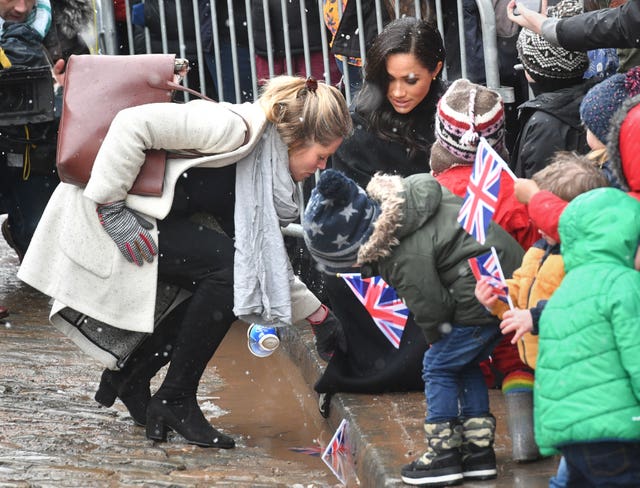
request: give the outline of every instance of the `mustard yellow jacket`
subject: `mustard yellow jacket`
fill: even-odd
[[[562,257],[559,252],[560,245],[551,246],[544,239],[540,239],[525,253],[521,266],[514,271],[512,277],[506,280],[508,285],[510,297],[515,307],[522,309],[530,309],[533,318],[535,335],[527,333],[519,340],[517,345],[522,361],[535,370],[538,351],[537,325],[544,304],[558,287],[564,277],[564,266]],[[500,318],[509,309],[506,303],[499,300],[492,310],[492,313]]]

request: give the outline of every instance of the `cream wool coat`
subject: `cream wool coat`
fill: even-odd
[[[56,300],[49,315],[53,324],[75,340],[71,326],[57,315],[64,307],[70,307],[97,320],[121,329],[143,332],[153,332],[157,277],[157,259],[140,267],[126,261],[114,243],[102,227],[96,213],[96,204],[126,199],[127,206],[140,213],[154,223],[168,214],[172,205],[176,181],[188,169],[194,167],[222,167],[239,161],[256,148],[268,123],[259,104],[235,105],[196,100],[185,104],[152,104],[124,110],[117,115],[96,159],[90,181],[85,189],[62,183],[57,187],[44,212],[18,273],[18,278]],[[148,148],[162,148],[170,151],[195,150],[210,155],[196,158],[171,158],[167,163],[163,193],[161,197],[144,197],[127,194],[144,159],[143,151]],[[291,282],[293,323],[298,322],[313,313],[320,306],[320,302],[297,278]],[[150,233],[158,243],[157,226]],[[243,146],[247,129],[250,137]]]

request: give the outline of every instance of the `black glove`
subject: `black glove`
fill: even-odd
[[[113,240],[122,254],[127,260],[139,266],[143,266],[143,258],[148,262],[152,262],[154,256],[158,254],[158,249],[156,244],[148,231],[153,225],[126,207],[123,201],[97,205],[97,212],[101,223],[108,234]]]
[[[322,305],[323,309],[327,312],[325,318],[319,322],[313,322],[309,320],[313,332],[315,336],[316,349],[320,357],[325,361],[329,361],[337,348],[346,353],[347,347],[347,343],[341,323],[333,313],[324,305]]]

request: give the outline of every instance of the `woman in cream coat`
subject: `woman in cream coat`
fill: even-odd
[[[115,117],[94,164],[90,180],[85,189],[62,183],[55,191],[45,211],[17,276],[55,300],[50,317],[53,324],[109,367],[103,374],[96,400],[109,407],[119,396],[137,423],[146,425],[147,438],[163,441],[169,428],[178,432],[189,442],[205,447],[234,448],[234,440],[212,428],[197,405],[196,392],[201,375],[232,322],[238,317],[251,323],[292,324],[307,318],[317,332],[317,348],[334,346],[340,332],[338,320],[292,274],[279,228],[297,219],[298,208],[296,184],[326,166],[326,161],[351,129],[351,120],[343,97],[335,88],[309,79],[283,76],[271,79],[257,103],[236,105],[198,100],[183,104],[151,104],[123,110]],[[156,197],[128,195],[148,148],[162,148],[175,153],[194,151],[208,156],[168,159],[162,196]],[[87,317],[113,329],[152,333],[124,362],[115,363],[81,328]],[[191,296],[154,329],[158,279],[191,292]],[[160,389],[151,397],[148,382],[170,358],[170,365]],[[221,228],[211,229],[194,219],[203,212],[213,215]]]

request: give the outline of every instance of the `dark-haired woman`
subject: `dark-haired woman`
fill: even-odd
[[[391,22],[376,38],[368,51],[364,71],[364,83],[351,108],[354,130],[351,136],[344,141],[332,158],[333,168],[344,172],[364,188],[375,172],[396,173],[405,176],[420,172],[428,172],[429,151],[434,139],[434,124],[437,101],[447,88],[439,76],[444,62],[445,52],[442,39],[435,25],[409,16]]]
[[[440,75],[445,56],[443,41],[435,25],[411,16],[391,21],[375,39],[367,53],[363,86],[350,109],[354,128],[352,134],[342,143],[332,158],[332,167],[343,172],[365,188],[373,175],[378,172],[408,176],[417,173],[429,172],[429,152],[434,139],[434,125],[437,101],[447,88]],[[325,286],[332,308],[342,323],[348,343],[347,354],[336,351],[315,388],[320,393],[422,390],[424,385],[421,378],[422,358],[427,343],[410,316],[399,349],[395,348],[377,328],[370,316],[340,277],[327,277]]]

